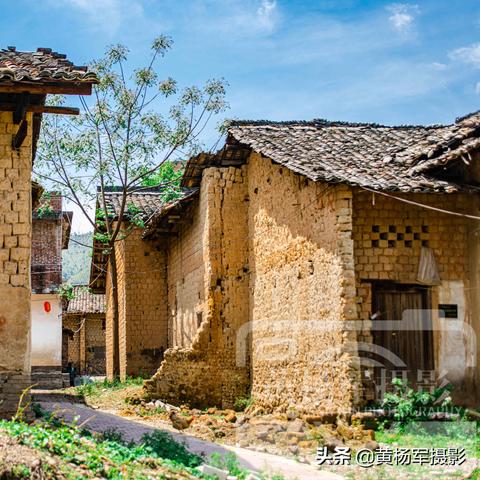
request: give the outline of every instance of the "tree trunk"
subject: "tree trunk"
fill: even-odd
[[[109,256],[109,267],[112,295],[110,308],[111,306],[113,329],[113,378],[119,378],[120,374],[119,336],[119,309],[118,286],[118,281],[117,266],[115,252],[115,245],[111,245],[111,252]]]

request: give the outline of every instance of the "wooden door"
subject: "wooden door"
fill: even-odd
[[[376,368],[375,376],[378,377],[382,369],[384,378],[390,383],[393,372],[397,372],[394,376],[404,376],[415,386],[419,379],[424,377],[426,372],[430,372],[434,370],[433,339],[431,324],[429,287],[393,284],[375,284],[373,288],[373,307],[375,326],[373,333],[374,344],[382,347],[379,361],[383,363],[383,367]],[[399,323],[382,328],[382,321],[399,321]],[[394,355],[385,355],[386,351],[390,352]]]

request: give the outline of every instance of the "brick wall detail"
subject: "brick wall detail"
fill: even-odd
[[[31,233],[31,154],[32,142],[31,126],[32,114],[27,114],[29,130],[22,146],[17,151],[11,148],[12,137],[18,129],[18,125],[13,124],[11,112],[0,112],[0,341],[2,345],[0,349],[0,397],[3,401],[0,405],[0,416],[8,416],[16,411],[19,393],[30,384],[30,255]]]

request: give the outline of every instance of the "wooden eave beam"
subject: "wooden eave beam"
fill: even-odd
[[[28,126],[27,121],[23,119],[20,124],[19,128],[17,132],[14,136],[12,140],[12,146],[14,149],[18,149],[22,145],[24,140],[25,140],[28,130]]]
[[[23,107],[25,112],[56,114],[75,115],[79,115],[80,112],[79,108],[71,107],[55,106],[33,105],[28,105]],[[10,111],[17,112],[19,108],[19,104],[7,103],[4,104],[0,103],[0,111]]]
[[[16,104],[12,104],[13,118],[13,123],[17,125],[23,120],[25,119],[25,114],[30,102],[30,93],[22,93]]]
[[[0,83],[0,93],[12,93],[10,94],[19,93],[42,94],[57,94],[90,95],[92,91],[92,83],[74,82],[44,84],[26,83],[22,82],[20,83]]]

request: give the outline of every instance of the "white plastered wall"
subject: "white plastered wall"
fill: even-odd
[[[33,367],[38,366],[61,367],[62,343],[62,310],[60,298],[56,295],[48,294],[34,294],[32,297],[32,305],[31,356],[31,363]],[[51,308],[48,313],[45,308],[45,302],[49,302]]]
[[[466,318],[466,305],[464,283],[460,280],[453,281],[443,281],[438,290],[438,299],[440,305],[445,304],[456,305],[458,311],[457,318],[442,318],[440,314],[438,335],[439,341],[438,373],[443,377],[454,384],[459,384],[463,383],[468,375],[468,369],[475,365],[475,336]]]

